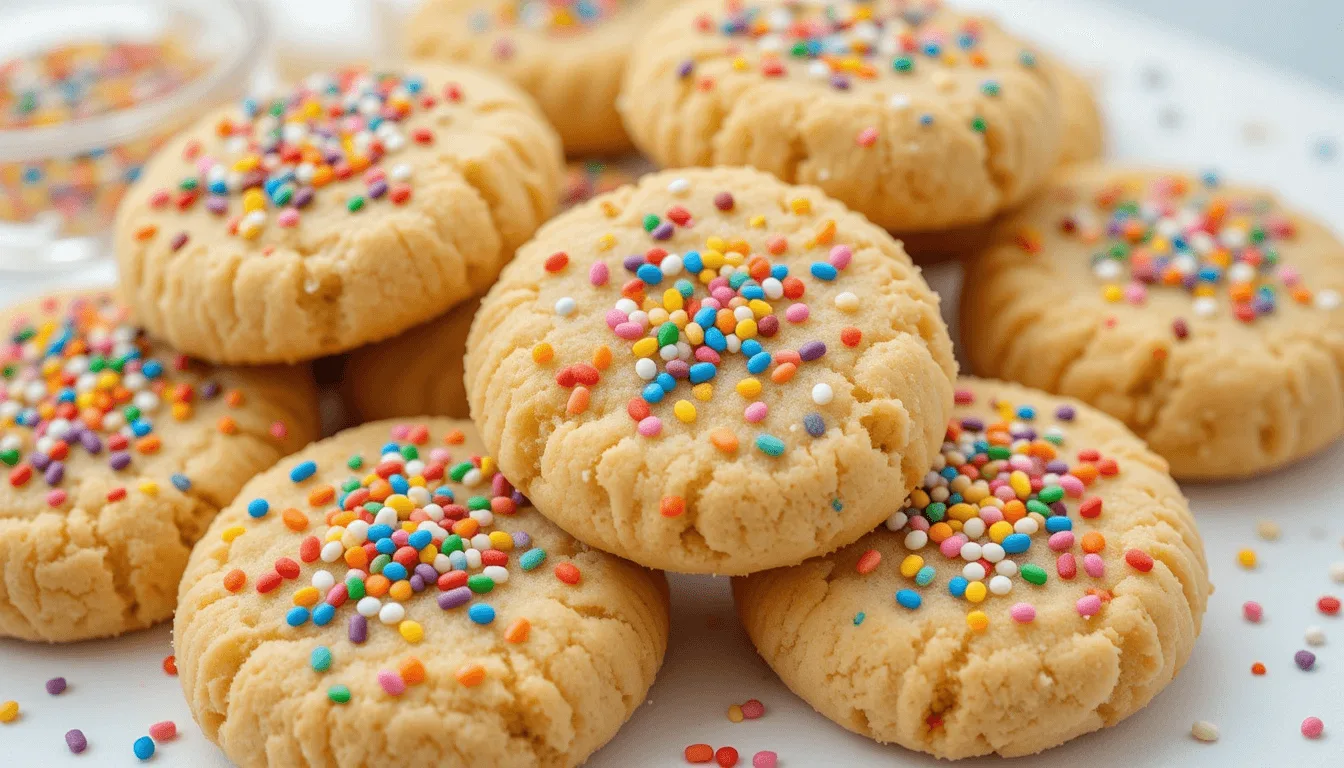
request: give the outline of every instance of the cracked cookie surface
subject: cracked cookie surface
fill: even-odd
[[[196,547],[181,586],[174,636],[180,678],[193,715],[207,735],[241,766],[439,765],[444,766],[575,766],[612,737],[644,699],[664,655],[668,632],[667,587],[663,575],[590,549],[547,522],[503,479],[469,423],[444,419],[365,424],[309,446],[249,483]]]
[[[889,0],[872,3],[801,3],[788,0],[693,0],[664,15],[640,41],[628,68],[618,108],[640,150],[663,166],[748,164],[791,182],[814,184],[886,229],[905,233],[947,229],[981,223],[1022,201],[1044,183],[1061,149],[1062,109],[1053,77],[1029,47],[989,21],[944,9],[936,3]]]
[[[149,331],[187,353],[218,362],[254,364],[306,360],[386,338],[436,316],[486,289],[513,253],[554,210],[564,172],[559,140],[531,99],[503,79],[463,66],[414,64],[403,73],[347,71],[312,76],[293,92],[263,102],[248,100],[209,115],[167,144],[150,163],[119,209],[114,238],[122,293]]]
[[[1115,420],[1080,403],[1011,384],[962,377],[942,453],[921,485],[889,521],[850,547],[798,565],[733,580],[738,612],[758,652],[792,690],[828,718],[857,733],[949,760],[995,753],[1007,757],[1032,754],[1117,722],[1137,711],[1169,684],[1191,655],[1211,590],[1202,545],[1191,512],[1162,460]]]
[[[743,573],[797,562],[851,542],[889,514],[895,501],[919,479],[936,450],[949,408],[955,365],[937,299],[890,235],[812,187],[791,186],[751,168],[666,170],[574,209],[548,223],[505,271],[483,302],[468,337],[467,388],[473,417],[504,470],[549,518],[582,541],[649,566],[688,572]]]
[[[47,296],[0,312],[7,338],[0,352],[0,559],[0,635],[57,643],[117,635],[169,619],[190,549],[217,512],[251,476],[317,435],[316,390],[306,370],[275,367],[249,370],[216,368],[193,362],[143,336],[108,292],[88,291]]]
[[[1174,475],[1184,480],[1253,476],[1316,452],[1344,433],[1344,245],[1324,226],[1289,209],[1268,192],[1179,173],[1091,165],[1065,169],[1042,197],[998,226],[988,247],[967,266],[961,308],[961,334],[973,371],[1079,398],[1122,420],[1170,463]]]

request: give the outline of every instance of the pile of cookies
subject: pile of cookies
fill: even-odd
[[[283,94],[222,108],[166,144],[123,203],[116,226],[119,291],[47,297],[9,311],[0,398],[0,634],[56,642],[119,634],[173,617],[176,657],[189,706],[204,732],[240,765],[579,765],[646,700],[669,641],[668,585],[659,570],[732,576],[740,618],[761,655],[795,692],[846,729],[943,758],[1031,754],[1124,719],[1153,699],[1189,660],[1211,589],[1200,536],[1176,481],[1255,476],[1319,450],[1344,432],[1344,245],[1270,195],[1201,176],[1100,165],[1101,125],[1085,80],[995,23],[925,0],[747,0],[520,2],[429,0],[408,27],[409,63],[312,75]],[[633,147],[664,168],[555,214],[565,192],[565,161]],[[950,333],[915,261],[964,258],[961,341],[977,377],[959,376]],[[337,389],[354,426],[319,440],[318,386]]]

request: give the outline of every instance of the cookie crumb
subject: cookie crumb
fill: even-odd
[[[1277,522],[1265,519],[1258,522],[1256,528],[1256,533],[1259,538],[1266,541],[1276,541],[1280,539],[1281,535],[1281,527]]]

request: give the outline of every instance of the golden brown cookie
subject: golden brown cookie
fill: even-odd
[[[1042,185],[1058,159],[1063,115],[1052,76],[1030,47],[989,21],[942,8],[938,3],[885,0],[873,3],[712,0],[692,0],[663,16],[638,43],[623,85],[620,109],[638,148],[664,167],[725,164],[754,166],[790,182],[813,184],[886,229],[901,232],[940,230],[980,223],[1023,200]]]
[[[1188,506],[1163,462],[1117,421],[1079,403],[1010,384],[963,377],[942,449],[923,483],[885,524],[856,543],[829,556],[733,581],[739,612],[756,648],[789,687],[824,715],[855,733],[948,759],[994,754],[1010,757],[1035,753],[1129,717],[1169,684],[1191,655],[1211,590],[1201,540]]]
[[[1104,153],[1105,137],[1099,108],[1091,85],[1083,75],[1065,65],[1059,65],[1057,79],[1064,117],[1064,129],[1059,162],[1064,165],[1099,160]]]
[[[502,79],[468,67],[418,64],[403,72],[344,71],[312,76],[290,93],[265,102],[247,100],[206,117],[168,144],[151,162],[119,211],[115,240],[122,292],[148,330],[185,352],[215,361],[245,363],[300,361],[347,350],[404,331],[485,290],[516,249],[555,208],[563,169],[559,141],[530,98]]]
[[[0,312],[6,335],[0,363],[0,635],[58,643],[117,635],[167,619],[173,612],[177,586],[193,544],[216,514],[253,475],[318,434],[316,393],[308,371],[294,368],[226,369],[196,363],[145,337],[106,291],[50,295]]]
[[[571,155],[611,155],[630,150],[630,142],[614,106],[634,40],[663,12],[677,4],[675,0],[426,0],[412,18],[406,31],[411,55],[432,60],[468,62],[501,74],[535,97]]]
[[[548,517],[582,541],[649,566],[681,571],[738,574],[796,562],[851,542],[890,513],[891,496],[903,494],[925,471],[941,436],[956,367],[935,297],[895,240],[813,187],[794,187],[751,168],[663,171],[556,217],[524,248],[483,301],[469,336],[466,379],[473,417],[505,471]]]
[[[1285,207],[1271,193],[1177,173],[1091,166],[1067,169],[1045,195],[997,228],[992,244],[966,271],[961,310],[961,335],[973,370],[1078,398],[1122,420],[1170,463],[1175,476],[1182,479],[1232,478],[1257,474],[1313,453],[1344,433],[1344,246],[1325,227]]]
[[[195,548],[181,590],[173,637],[180,676],[190,709],[205,733],[239,766],[309,766],[412,765],[495,768],[578,765],[609,739],[643,701],[662,660],[668,637],[667,587],[662,575],[583,546],[541,518],[502,477],[468,422],[431,418],[411,423],[378,422],[347,430],[291,456],[250,482]]]

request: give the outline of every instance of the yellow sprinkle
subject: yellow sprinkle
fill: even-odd
[[[1237,557],[1238,562],[1243,568],[1252,569],[1256,567],[1257,563],[1257,557],[1255,551],[1250,549],[1243,549],[1238,552]]]
[[[712,269],[716,269],[724,265],[725,261],[724,255],[720,249],[712,246],[701,254],[702,262],[706,268]],[[720,240],[719,242],[720,247],[727,247]],[[712,241],[717,238],[711,238]]]
[[[692,387],[692,393],[694,397],[702,402],[707,402],[711,400],[713,396],[713,385],[707,382],[699,384]]]
[[[900,566],[900,573],[907,578],[913,578],[924,565],[924,560],[920,555],[910,554],[903,559]]]
[[[428,483],[422,475],[417,475],[408,479],[408,484],[414,487],[425,487]]]
[[[652,326],[660,326],[665,323],[670,319],[670,315],[668,311],[661,306],[655,304],[649,311],[649,324]]]
[[[684,330],[690,322],[690,318],[686,313],[684,309],[675,309],[669,313],[669,321],[679,328]]]
[[[158,484],[152,481],[145,480],[138,483],[138,490],[145,495],[150,496],[155,496],[158,492]]]
[[[20,709],[19,705],[16,701],[10,700],[0,704],[0,723],[10,723],[17,719]]]
[[[739,56],[734,58],[732,62],[733,68],[738,71],[745,71],[749,69],[749,65],[745,58]]]
[[[973,603],[979,603],[983,601],[987,594],[987,589],[984,583],[979,581],[975,581],[968,584],[965,591],[965,596],[967,600]]]
[[[1003,540],[1013,533],[1014,529],[1012,524],[1004,520],[1000,520],[992,524],[989,528],[988,533],[992,541],[995,543],[1001,544]]]
[[[658,350],[657,340],[652,337],[644,337],[635,342],[632,346],[632,351],[638,358],[651,358]]]
[[[756,397],[760,393],[762,386],[759,380],[749,377],[741,380],[737,383],[736,388],[737,393],[743,397],[748,399]]]
[[[964,529],[964,524],[962,521],[954,519],[949,519],[944,521],[954,532],[959,532]]]
[[[513,540],[511,535],[503,531],[495,530],[488,535],[492,548],[501,551],[510,551],[513,547]]]
[[[405,640],[410,643],[419,643],[424,638],[424,631],[422,626],[417,622],[410,620],[404,620],[398,626],[398,631]]]
[[[747,319],[739,321],[735,327],[735,333],[739,339],[744,340],[754,338],[757,334],[757,324],[755,320]]]
[[[540,364],[544,364],[552,360],[554,356],[554,351],[552,346],[548,343],[543,342],[534,346],[532,350],[532,358],[535,363]]]
[[[312,586],[308,586],[300,589],[295,592],[292,598],[293,604],[297,606],[311,607],[316,605],[321,597],[318,589]]]
[[[741,266],[745,260],[743,253],[737,250],[730,250],[724,254],[724,259],[727,264],[733,266]]]
[[[431,547],[427,547],[426,549],[420,551],[418,555],[418,561],[423,563],[432,564],[436,558],[438,552]]]
[[[1020,470],[1014,470],[1010,475],[1009,480],[1009,484],[1019,499],[1025,500],[1030,496],[1032,489],[1030,479],[1026,473]]]
[[[493,476],[497,470],[497,461],[491,456],[486,456],[481,458],[480,472],[482,476],[488,478]]]
[[[597,244],[598,250],[603,252],[611,250],[616,245],[616,239],[613,234],[607,233],[600,237]]]
[[[696,420],[697,412],[695,406],[690,401],[682,399],[676,402],[674,406],[674,413],[678,419],[684,423],[691,423]]]
[[[228,527],[221,532],[221,539],[226,543],[230,543],[246,532],[246,529],[240,525]]]
[[[1103,287],[1103,298],[1108,302],[1115,303],[1120,301],[1123,297],[1123,290],[1117,285],[1111,284]]]
[[[403,494],[394,494],[387,497],[383,503],[385,506],[390,507],[400,513],[408,514],[415,509],[415,503]]]
[[[805,198],[795,198],[788,203],[793,213],[801,215],[807,214],[811,212],[812,207],[809,199]]]
[[[766,224],[766,217],[762,215],[757,215],[749,218],[749,226],[758,229],[765,228]]]
[[[931,503],[931,499],[923,489],[917,488],[911,491],[910,497],[912,505],[921,508],[927,507]]]
[[[753,299],[749,301],[747,306],[751,309],[755,317],[759,318],[773,314],[773,307],[766,301],[759,299]]]
[[[966,619],[968,627],[973,631],[978,632],[982,632],[986,630],[989,624],[989,619],[985,613],[979,610],[968,613]]]
[[[191,417],[192,411],[190,404],[186,403],[173,403],[171,410],[172,417],[177,421],[186,421]]]
[[[1281,529],[1279,524],[1271,520],[1262,520],[1257,524],[1256,529],[1257,535],[1262,539],[1268,541],[1275,541],[1279,539],[1281,535]]]
[[[404,579],[394,583],[389,587],[388,596],[393,600],[399,602],[410,600],[414,593],[409,581]]]
[[[740,723],[745,719],[742,711],[740,705],[734,704],[728,708],[727,717],[732,723]]]
[[[692,345],[698,345],[702,343],[704,338],[704,329],[698,323],[690,322],[685,325],[684,330],[686,334],[688,343]]]
[[[663,294],[663,307],[669,312],[676,310],[680,310],[684,305],[684,298],[680,292],[674,288],[667,288]]]

